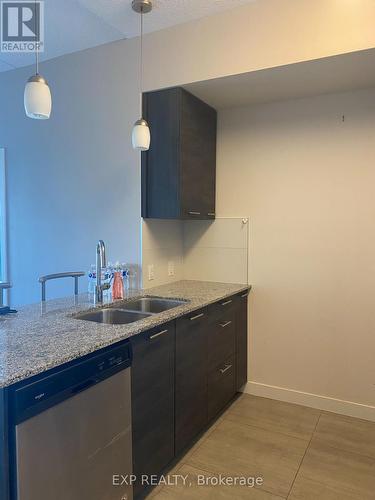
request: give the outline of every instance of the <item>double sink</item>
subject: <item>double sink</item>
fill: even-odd
[[[162,298],[163,297],[143,297],[141,298],[113,304],[107,307],[93,310],[75,315],[75,319],[90,321],[103,324],[118,325],[127,324],[144,319],[148,317],[182,305],[187,303],[187,301]]]

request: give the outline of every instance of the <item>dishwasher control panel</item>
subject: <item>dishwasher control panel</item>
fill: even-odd
[[[17,424],[33,416],[67,398],[75,395],[102,381],[117,372],[131,366],[131,348],[128,340],[120,345],[108,347],[99,352],[87,356],[83,359],[71,362],[67,365],[56,368],[51,372],[38,377],[30,383],[26,381],[12,391],[11,398],[11,409],[14,422]]]

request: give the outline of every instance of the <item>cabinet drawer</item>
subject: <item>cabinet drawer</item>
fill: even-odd
[[[210,371],[212,370],[225,361],[230,356],[234,355],[236,343],[236,324],[235,315],[229,312],[221,315],[213,321],[210,327],[208,346],[209,351],[208,354],[208,367]]]
[[[222,300],[210,306],[209,310],[209,314],[211,323],[223,322],[227,321],[231,319],[231,317],[235,316],[236,302],[237,297],[233,296]]]
[[[236,392],[235,387],[235,357],[232,356],[210,373],[208,379],[208,413],[209,419],[214,418],[226,405],[234,396]]]

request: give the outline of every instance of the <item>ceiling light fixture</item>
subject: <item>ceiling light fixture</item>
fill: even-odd
[[[143,117],[135,122],[132,133],[132,144],[134,149],[145,151],[149,150],[151,137],[148,122]],[[140,49],[140,84],[141,106],[142,111],[143,69],[143,14],[149,13],[152,9],[152,4],[151,0],[133,0],[132,4],[132,8],[136,13],[140,14],[141,24]]]
[[[36,119],[49,119],[50,117],[52,105],[52,101],[50,89],[46,80],[43,76],[39,74],[39,59],[40,37],[40,18],[37,7],[37,3],[35,0],[35,10],[34,14],[36,39],[35,44],[36,74],[30,77],[26,84],[24,94],[24,105],[26,114],[29,118]]]

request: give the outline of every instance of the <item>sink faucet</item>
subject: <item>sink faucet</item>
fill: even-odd
[[[99,240],[96,251],[96,276],[95,299],[95,303],[103,303],[103,291],[110,289],[110,284],[106,283],[102,284],[101,273],[102,275],[102,269],[106,267],[106,255],[105,244],[103,240]]]

